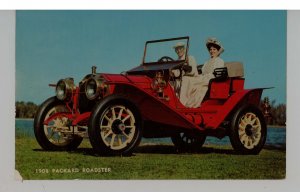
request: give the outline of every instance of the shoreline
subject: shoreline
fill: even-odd
[[[34,120],[34,118],[15,118],[15,120]]]
[[[286,129],[286,126],[280,125],[267,125],[267,128],[271,128],[269,127],[274,128],[282,128]]]

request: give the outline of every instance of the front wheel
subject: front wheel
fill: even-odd
[[[233,116],[233,117],[230,129],[230,140],[233,147],[238,153],[243,154],[258,154],[262,149],[265,143],[267,135],[267,130],[265,120],[263,115],[261,111],[256,107],[251,105],[247,105],[240,108]]]
[[[138,145],[141,139],[142,131],[142,120],[139,112],[134,104],[128,100],[120,96],[111,96],[106,98],[102,101],[93,109],[89,124],[89,136],[91,144],[97,153],[103,155],[130,155],[135,147]]]
[[[64,131],[69,130],[69,125],[68,118],[61,116],[57,116],[50,121],[46,124],[44,124],[44,121],[54,115],[60,113],[70,113],[65,104],[54,97],[51,97],[42,104],[39,108],[35,116],[34,123],[34,131],[36,139],[39,144],[43,149],[48,150],[73,150],[77,148],[81,143],[83,138],[75,135],[66,135]]]

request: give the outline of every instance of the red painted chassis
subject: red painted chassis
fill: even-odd
[[[135,146],[139,143],[140,137],[152,138],[157,137],[171,137],[176,138],[181,133],[185,133],[187,138],[185,144],[193,143],[193,140],[199,138],[205,138],[205,136],[215,136],[219,138],[226,136],[230,136],[233,147],[242,153],[258,153],[264,144],[266,137],[265,123],[261,113],[257,109],[259,105],[263,88],[253,89],[244,89],[244,77],[232,77],[226,76],[222,78],[211,80],[208,92],[200,107],[196,108],[187,108],[181,104],[172,87],[170,84],[169,69],[147,70],[148,65],[144,65],[142,70],[131,70],[123,74],[114,74],[96,73],[95,70],[81,81],[81,85],[72,87],[68,98],[59,104],[64,105],[67,110],[54,113],[47,117],[43,113],[46,109],[39,109],[38,114],[35,120],[35,133],[38,141],[44,149],[60,149],[45,145],[44,141],[46,137],[41,136],[41,127],[49,125],[53,121],[59,118],[67,119],[65,126],[70,127],[68,134],[84,137],[94,134],[99,134],[90,138],[91,142],[96,151],[103,154],[123,154],[131,152]],[[107,147],[108,153],[102,151],[106,150],[104,143],[102,147],[97,147],[98,138],[100,134],[95,128],[89,128],[95,124],[90,118],[100,118],[92,113],[100,113],[101,109],[94,106],[99,106],[103,103],[108,103],[115,99],[128,103],[133,107],[141,121],[142,130],[136,135],[132,136],[134,141],[131,147],[126,146],[122,149],[110,150],[110,146]],[[245,116],[254,114],[253,121],[258,121],[260,127],[260,141],[251,149],[240,147],[247,144],[240,143],[233,137],[242,137],[239,134],[239,122],[245,117],[240,117],[243,111]],[[105,84],[105,90],[102,83],[101,85],[102,92],[97,97],[91,107],[83,107],[86,105],[81,100],[86,97],[84,89],[80,88],[91,78],[101,78],[101,82]],[[61,149],[68,149],[63,146]],[[52,100],[57,100],[57,98],[52,98]],[[159,80],[162,84],[157,83]]]
[[[236,107],[246,104],[258,106],[259,104],[263,88],[259,89],[243,89],[244,78],[229,78],[222,82],[216,82],[212,81],[210,85],[209,97],[203,102],[199,108],[187,108],[181,104],[174,92],[172,87],[168,84],[164,91],[164,95],[169,99],[158,97],[156,92],[151,87],[152,79],[146,76],[126,75],[100,74],[107,80],[106,83],[110,86],[107,95],[117,94],[122,95],[126,98],[132,101],[138,106],[144,120],[145,121],[151,121],[167,125],[189,129],[195,129],[200,131],[211,130],[215,130],[221,127],[222,123]],[[72,126],[76,126],[79,122],[86,122],[87,124],[91,112],[80,113],[78,107],[79,87],[76,87],[69,102],[66,102],[66,106],[74,113],[58,113],[45,120],[44,124],[48,124],[52,120],[59,116],[63,116],[72,120]]]

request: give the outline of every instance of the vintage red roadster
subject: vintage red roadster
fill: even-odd
[[[83,139],[88,137],[95,152],[101,155],[129,155],[138,146],[142,138],[154,138],[171,137],[174,144],[178,149],[198,149],[203,145],[207,136],[213,136],[221,139],[228,135],[235,151],[240,154],[258,154],[265,144],[267,132],[264,116],[259,107],[261,95],[264,88],[244,89],[244,76],[243,65],[238,62],[225,63],[225,68],[215,69],[215,78],[210,81],[208,91],[199,108],[188,108],[183,106],[170,83],[174,78],[170,76],[169,70],[182,67],[188,60],[175,60],[175,52],[171,48],[176,42],[185,41],[187,46],[185,55],[188,55],[189,37],[176,38],[150,41],[146,42],[142,64],[121,74],[96,73],[96,67],[92,67],[92,72],[84,77],[76,86],[72,77],[59,80],[56,84],[49,84],[56,88],[56,96],[51,97],[41,104],[34,119],[34,132],[39,145],[46,150],[74,150],[79,146]],[[199,73],[202,67],[199,65]]]

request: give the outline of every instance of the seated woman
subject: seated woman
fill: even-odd
[[[213,73],[216,68],[220,68],[224,67],[224,61],[219,57],[222,52],[224,52],[224,49],[220,42],[215,38],[208,38],[206,42],[206,46],[208,50],[210,55],[210,60],[206,61],[202,68],[202,73],[197,79],[194,83],[193,87],[195,87],[194,91],[191,92],[192,96],[191,94],[190,100],[186,103],[186,106],[193,107],[199,107],[202,101],[205,96],[208,89],[208,87],[209,81],[215,77]]]

